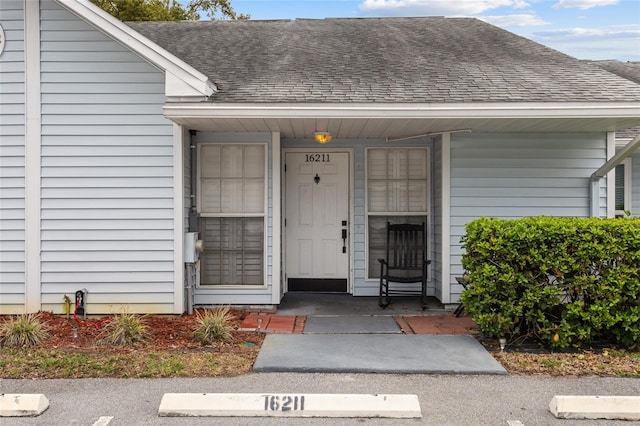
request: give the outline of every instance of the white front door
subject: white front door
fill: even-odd
[[[328,291],[347,292],[349,272],[349,222],[349,153],[343,152],[310,151],[306,152],[287,152],[285,158],[285,191],[286,201],[285,214],[286,274],[289,291]]]

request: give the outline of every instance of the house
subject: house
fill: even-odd
[[[640,208],[640,153],[636,152],[615,167],[615,201],[616,215],[623,216],[630,214],[637,216]],[[640,62],[625,62],[614,60],[604,60],[600,61],[594,61],[595,64],[608,71],[618,75],[636,83],[640,85]],[[621,130],[617,132],[615,137],[617,150],[621,150],[631,142],[636,136],[640,135],[640,126]]]
[[[2,0],[0,10],[0,314],[42,311],[63,312],[63,298],[84,290],[88,314],[110,314],[126,306],[131,312],[180,314],[194,305],[275,306],[287,291],[334,291],[360,296],[378,295],[377,259],[382,254],[386,221],[427,223],[430,260],[428,293],[451,307],[463,290],[454,278],[462,273],[460,240],[466,223],[482,215],[509,218],[536,215],[608,217],[615,214],[614,156],[616,131],[640,125],[640,84],[472,18],[412,18],[234,21],[123,24],[84,0]],[[204,251],[196,255],[196,240],[203,241]]]

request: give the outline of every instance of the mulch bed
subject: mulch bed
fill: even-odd
[[[77,322],[72,315],[68,318],[63,315],[56,315],[49,312],[40,312],[41,319],[46,323],[49,334],[49,338],[38,347],[45,349],[60,349],[105,350],[105,346],[99,343],[103,333],[99,323],[105,318],[97,318],[89,317],[85,322],[80,318]],[[135,346],[135,350],[158,351],[190,350],[197,351],[204,346],[194,340],[192,335],[196,322],[197,309],[192,315],[185,314],[180,316],[162,315],[150,315],[142,317],[147,328],[147,338],[144,343]],[[244,343],[248,346],[260,346],[265,336],[254,332],[237,331],[246,314],[243,310],[231,310],[230,312],[233,317],[232,326],[234,330],[232,340],[228,342],[219,342],[209,345],[219,350],[231,351],[238,350],[240,343]],[[73,328],[77,328],[77,337],[74,338]]]

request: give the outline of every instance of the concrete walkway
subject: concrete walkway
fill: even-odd
[[[418,301],[411,298],[399,300],[388,309],[383,310],[377,306],[377,298],[358,298],[346,295],[324,294],[294,294],[288,293],[277,312],[251,313],[243,322],[242,329],[263,332],[267,334],[253,369],[259,372],[338,372],[460,374],[507,374],[504,369],[471,334],[477,331],[475,323],[468,317],[457,318],[435,305],[424,311],[420,309]]]
[[[367,373],[408,373],[453,374],[507,374],[506,370],[490,355],[476,339],[470,336],[438,335],[355,334],[274,334],[267,335],[254,365],[254,372],[312,372]]]

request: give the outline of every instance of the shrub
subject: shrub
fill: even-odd
[[[0,324],[0,346],[13,347],[32,347],[41,344],[48,336],[47,328],[45,323],[41,321],[40,315],[36,314],[25,314],[12,317]]]
[[[539,217],[516,220],[479,219],[468,224],[462,241],[466,252],[461,259],[465,270],[466,288],[460,299],[485,335],[510,339],[523,336],[535,336],[557,349],[588,344],[597,339],[611,340],[631,348],[640,346],[640,219],[587,219]]]
[[[197,312],[196,325],[193,333],[194,339],[202,344],[209,344],[215,341],[227,341],[231,339],[233,328],[231,324],[233,316],[229,311],[229,307],[225,307],[214,310],[205,310],[201,312]]]
[[[119,346],[131,346],[137,343],[143,342],[147,337],[148,328],[146,324],[143,316],[132,314],[124,311],[119,314],[114,316],[111,320],[104,325],[99,342],[103,344]]]

